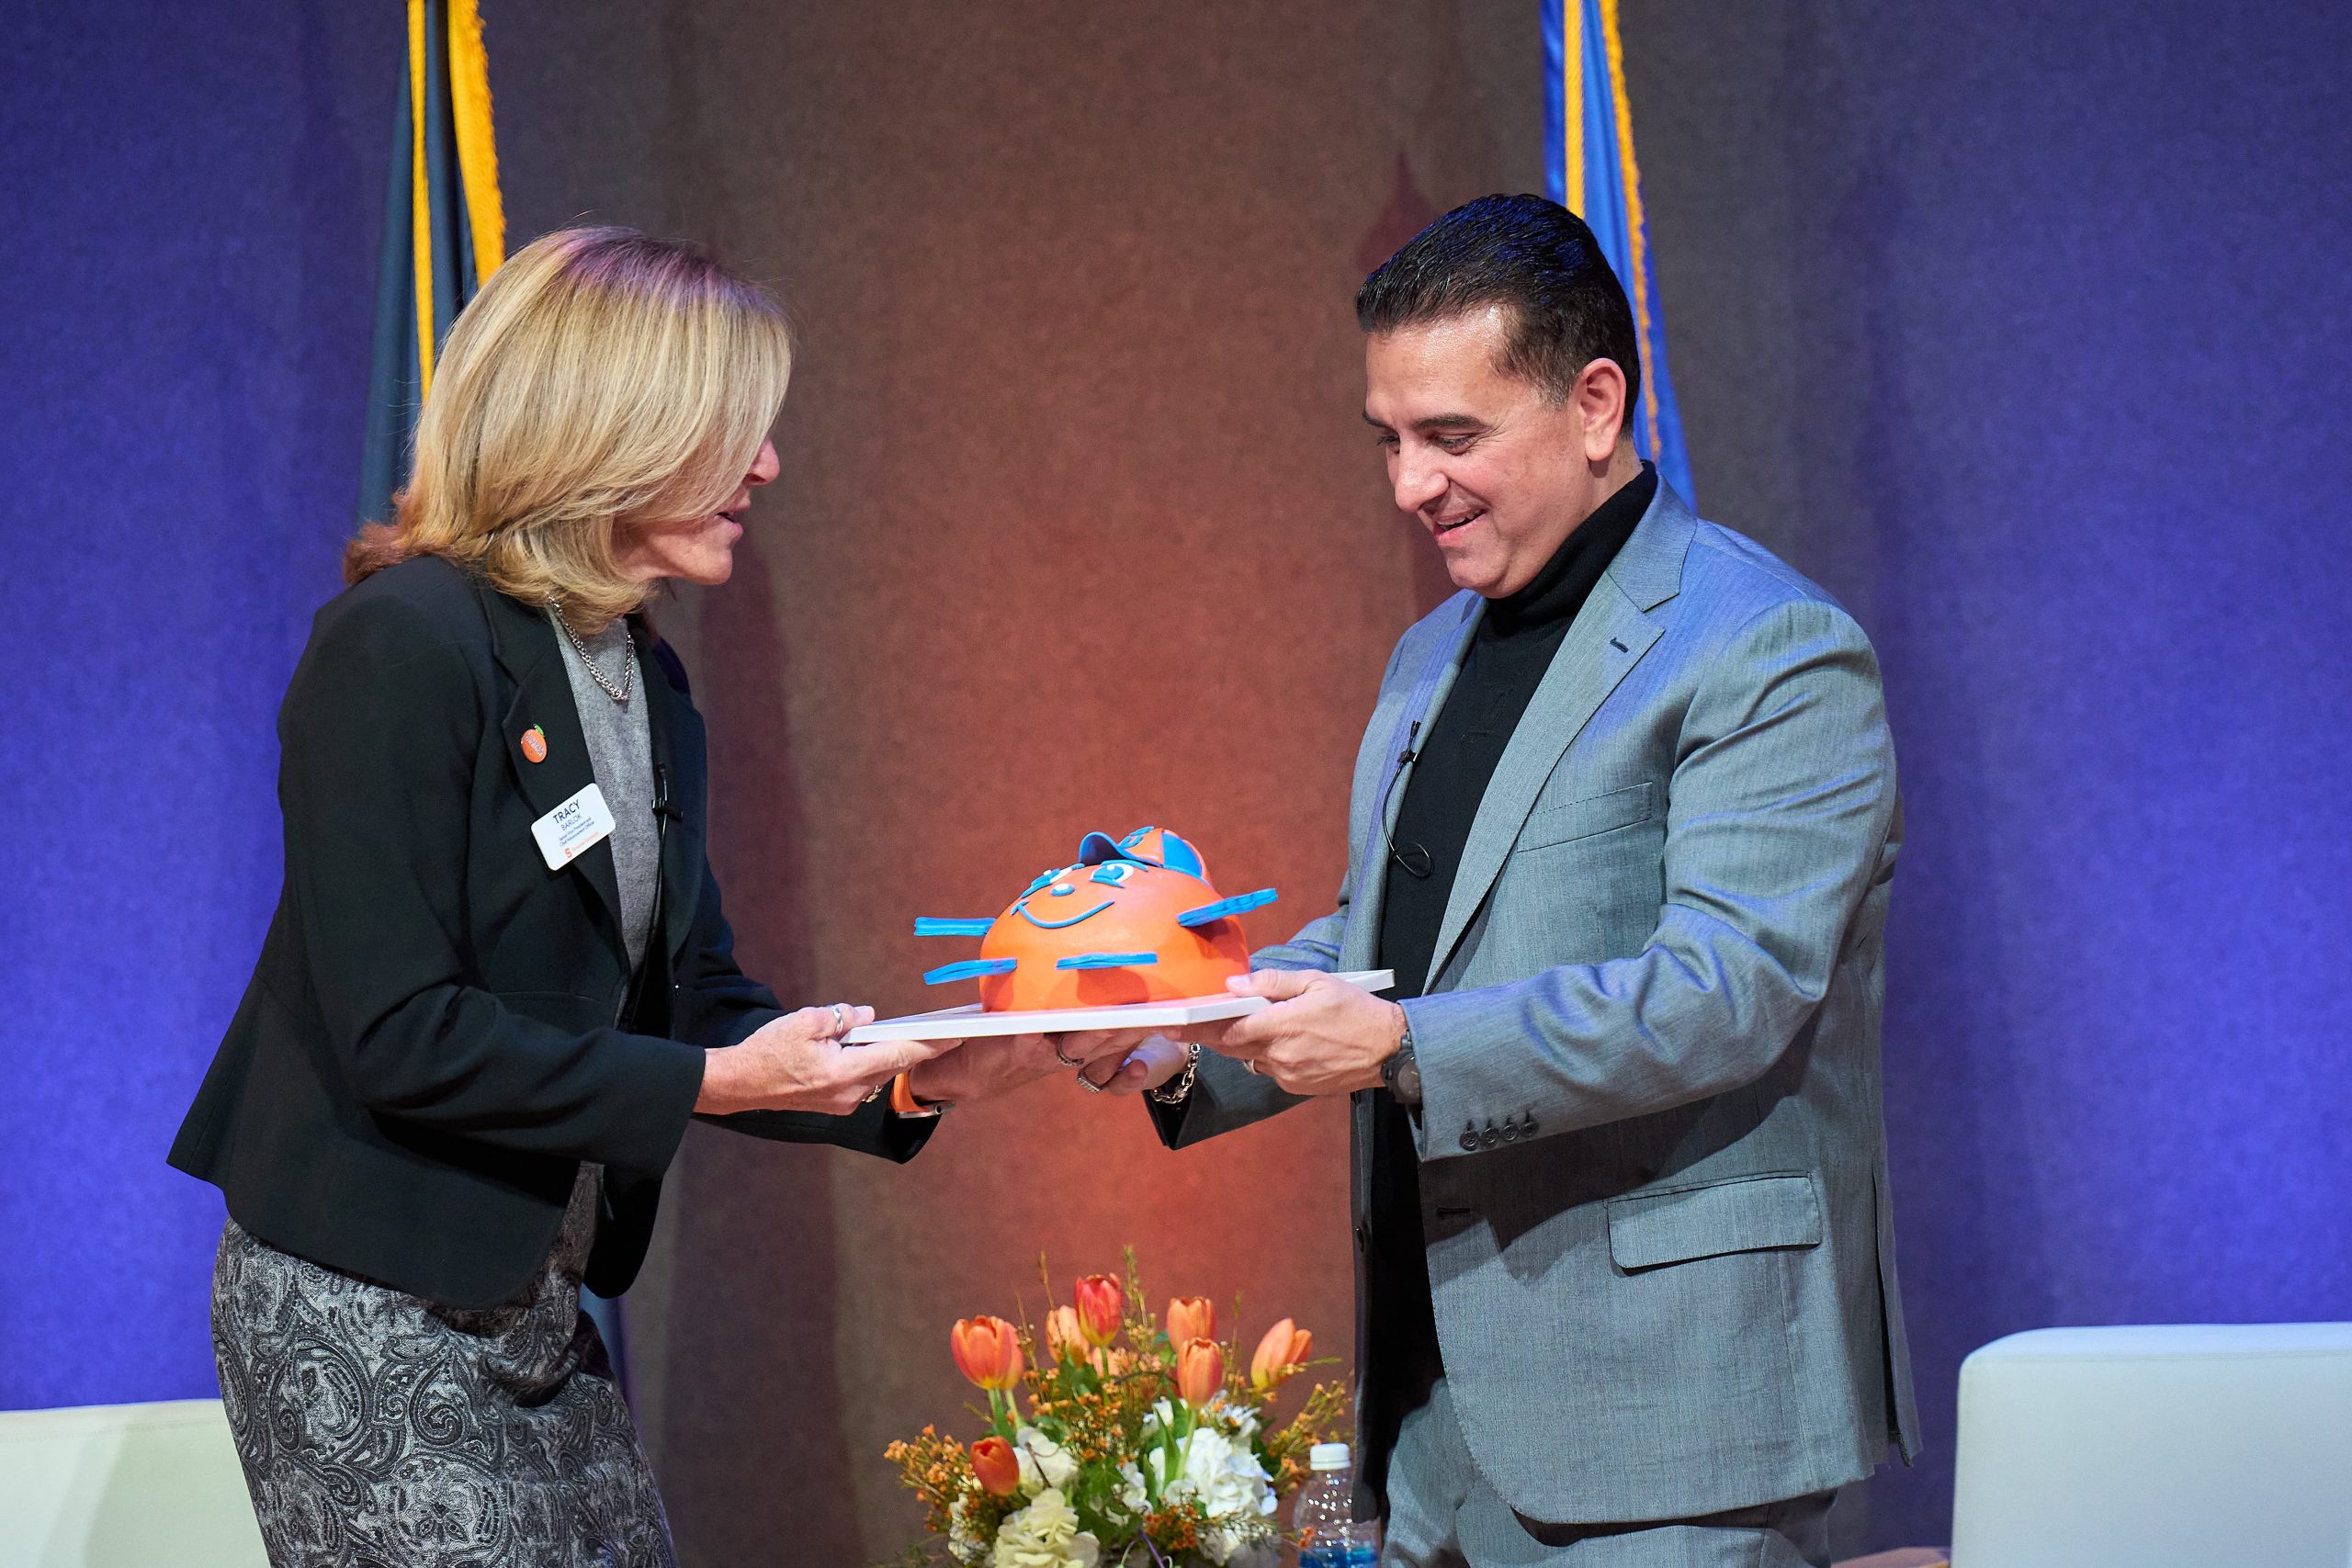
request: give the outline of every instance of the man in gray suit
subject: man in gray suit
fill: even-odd
[[[1142,1046],[1109,1079],[1114,1091],[1149,1091],[1163,1140],[1182,1147],[1322,1095],[1351,1095],[1363,1506],[1384,1509],[1390,1563],[1825,1564],[1831,1495],[1917,1439],[1894,1269],[1880,1102],[1881,936],[1901,830],[1894,758],[1871,646],[1831,597],[1747,538],[1698,519],[1630,446],[1641,367],[1626,296],[1583,222],[1547,200],[1489,197],[1441,218],[1365,281],[1356,302],[1368,344],[1365,416],[1385,449],[1397,504],[1427,526],[1459,592],[1405,633],[1389,662],[1353,773],[1349,865],[1336,910],[1261,954],[1245,986],[1275,1004],[1236,1023]],[[1394,1001],[1334,977],[1375,966],[1396,971]]]

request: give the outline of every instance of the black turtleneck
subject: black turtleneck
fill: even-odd
[[[1577,613],[1654,499],[1658,480],[1646,462],[1640,474],[1606,500],[1569,535],[1532,581],[1514,593],[1487,601],[1456,680],[1434,722],[1422,729],[1415,761],[1405,773],[1382,907],[1378,964],[1395,971],[1396,999],[1420,996],[1466,838],[1490,777]],[[1429,1387],[1442,1373],[1429,1289],[1415,1149],[1408,1112],[1385,1090],[1377,1090],[1370,1220],[1375,1283],[1368,1303],[1370,1355],[1380,1363],[1385,1409],[1366,1416],[1388,1428],[1426,1399]]]
[[[1566,538],[1532,581],[1514,593],[1487,601],[1454,684],[1433,723],[1423,729],[1415,761],[1406,773],[1383,903],[1379,964],[1396,971],[1397,999],[1419,996],[1471,823],[1498,761],[1577,614],[1656,495],[1656,471],[1645,462],[1641,472],[1606,500]]]

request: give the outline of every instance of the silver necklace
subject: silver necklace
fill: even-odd
[[[630,699],[636,665],[633,638],[624,623],[624,665],[621,683],[617,687],[604,673],[590,652],[559,612],[554,618],[596,684],[618,705],[626,706]]]

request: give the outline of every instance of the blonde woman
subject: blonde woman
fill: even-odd
[[[285,887],[248,990],[172,1150],[172,1164],[223,1189],[228,1208],[211,1308],[220,1381],[274,1564],[668,1564],[673,1561],[662,1504],[578,1288],[625,1289],[643,1257],[661,1179],[692,1114],[785,1141],[828,1143],[903,1162],[923,1145],[943,1105],[1039,1077],[1059,1055],[1044,1040],[842,1047],[839,1037],[872,1014],[842,1002],[788,1012],[738,968],[704,848],[704,736],[679,663],[637,613],[663,579],[724,583],[752,492],[779,471],[767,434],[786,389],[790,344],[774,302],[692,248],[605,228],[553,233],[513,256],[458,319],[440,360],[395,522],[367,528],[346,554],[348,590],[320,612],[279,715]]]

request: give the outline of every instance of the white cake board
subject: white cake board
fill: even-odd
[[[842,1037],[845,1044],[856,1044],[889,1041],[968,1038],[1031,1033],[1163,1029],[1246,1016],[1273,1004],[1260,996],[1221,995],[1091,1008],[989,1012],[978,1004],[878,1021],[854,1030]],[[1383,990],[1395,983],[1392,970],[1340,973],[1335,976],[1369,990]]]

